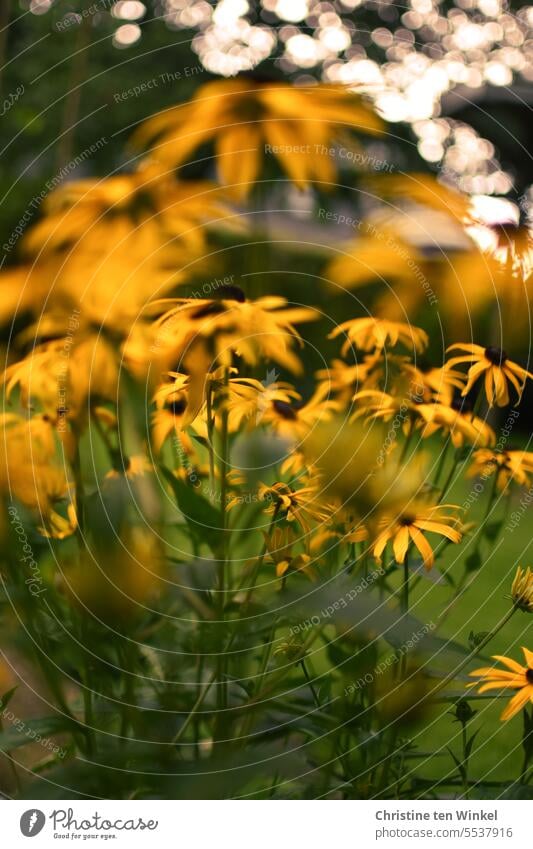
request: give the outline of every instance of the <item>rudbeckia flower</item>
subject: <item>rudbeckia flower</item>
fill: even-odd
[[[170,177],[162,178],[158,170],[148,166],[129,174],[120,174],[101,179],[86,179],[67,183],[54,191],[43,204],[44,218],[30,230],[24,241],[25,250],[33,254],[68,249],[82,250],[88,255],[98,256],[113,248],[116,243],[124,239],[132,250],[141,243],[144,250],[162,250],[167,241],[190,255],[198,255],[204,251],[206,242],[205,225],[210,221],[226,216],[227,212],[221,202],[221,190],[216,185],[206,182],[180,182]]]
[[[330,84],[296,86],[281,82],[263,82],[244,77],[229,80],[218,80],[202,86],[189,103],[168,109],[145,122],[137,132],[134,140],[137,145],[151,145],[153,156],[167,167],[183,165],[201,144],[214,140],[218,169],[223,183],[234,187],[244,197],[260,174],[262,160],[266,151],[272,153],[291,181],[301,188],[305,188],[312,182],[330,183],[335,180],[336,170],[331,156],[323,153],[322,146],[329,146],[343,128],[374,134],[381,132],[383,123],[359,97],[344,87]]]
[[[199,409],[191,410],[189,400],[189,376],[175,372],[170,372],[169,376],[172,380],[159,386],[153,397],[156,409],[152,416],[152,437],[155,451],[159,452],[167,438],[174,432],[187,454],[193,454],[193,448],[187,428],[191,428],[193,433],[203,438],[207,438],[207,427],[204,419],[198,415]]]
[[[427,333],[421,329],[406,323],[389,321],[385,319],[375,318],[370,316],[362,318],[352,319],[342,323],[327,337],[333,339],[344,333],[347,337],[343,345],[342,352],[344,356],[352,344],[365,351],[380,351],[388,345],[394,346],[399,343],[418,352],[422,352],[427,347],[429,340]]]
[[[229,379],[226,393],[227,400],[222,402],[222,407],[226,407],[229,412],[228,425],[230,432],[238,431],[244,423],[252,427],[256,427],[264,420],[265,414],[271,405],[282,405],[289,406],[293,403],[301,401],[301,396],[289,383],[272,381],[263,383],[253,378],[244,378],[238,377]]]
[[[34,401],[38,401],[44,411],[53,421],[75,422],[79,431],[85,426],[90,406],[103,400],[112,402],[116,401],[120,352],[108,340],[104,334],[81,332],[70,338],[62,338],[37,346],[24,359],[9,366],[1,377],[6,386],[6,395],[8,399],[15,389],[19,387],[21,403],[26,407],[31,407]]]
[[[533,613],[533,574],[530,568],[524,569],[518,567],[511,589],[511,597],[515,607],[525,612]]]
[[[305,553],[296,553],[294,550],[296,542],[294,531],[290,526],[280,528],[274,528],[270,534],[265,534],[265,543],[267,551],[265,562],[275,564],[276,572],[276,577],[282,577],[289,571],[303,571],[310,574],[310,569],[311,557]]]
[[[446,368],[451,368],[455,365],[462,363],[471,363],[467,377],[467,382],[461,394],[466,396],[477,381],[484,375],[484,383],[487,400],[490,406],[506,406],[510,400],[509,395],[508,382],[514,387],[518,397],[517,404],[520,400],[526,379],[533,378],[533,375],[517,364],[509,360],[506,352],[502,349],[495,347],[484,348],[480,345],[459,343],[449,347],[446,351],[459,350],[467,352],[460,356],[452,357],[446,364]]]
[[[472,462],[467,473],[467,477],[481,476],[485,478],[497,474],[497,488],[503,491],[512,480],[520,486],[530,486],[530,476],[533,472],[533,453],[520,450],[510,451],[499,451],[488,449],[480,449],[473,453]]]
[[[404,304],[403,292],[408,296],[409,291],[419,294],[421,275],[428,276],[429,264],[426,257],[414,246],[405,241],[390,225],[369,221],[360,223],[358,230],[358,238],[345,245],[326,267],[324,275],[342,288],[356,288],[370,282],[385,283],[403,294],[398,294],[399,300]]]
[[[438,403],[422,404],[417,407],[417,412],[422,421],[422,437],[428,437],[439,430],[449,433],[452,443],[456,448],[461,447],[465,444],[487,446],[496,444],[496,437],[493,430],[486,421],[465,411],[460,404],[457,408],[453,404],[449,406]]]
[[[424,566],[428,571],[434,565],[434,552],[425,535],[431,533],[444,537],[454,543],[459,543],[462,537],[462,532],[458,529],[459,521],[456,511],[460,508],[454,505],[418,505],[414,504],[412,509],[408,508],[393,519],[383,518],[379,525],[381,529],[371,546],[372,553],[380,561],[388,541],[392,542],[395,561],[400,564],[404,563],[411,542],[421,555]]]
[[[322,369],[316,372],[316,379],[325,385],[328,391],[335,395],[340,404],[347,405],[351,400],[355,392],[363,386],[368,387],[369,383],[374,383],[370,379],[370,375],[376,364],[376,356],[367,356],[362,362],[350,365],[339,359],[333,359],[330,368]]]
[[[504,222],[492,225],[490,229],[494,238],[493,244],[489,249],[493,257],[501,264],[503,273],[515,280],[521,277],[528,278],[533,268],[533,232],[529,221],[521,222]]]
[[[474,218],[473,214],[472,203],[470,196],[440,182],[433,175],[419,172],[413,172],[408,174],[387,174],[377,175],[367,178],[366,182],[381,196],[402,200],[410,204],[416,204],[448,215],[460,224],[470,223]]]
[[[484,667],[472,671],[470,675],[483,679],[485,683],[477,682],[469,686],[479,686],[478,693],[482,693],[494,690],[509,689],[514,689],[518,690],[500,716],[502,721],[510,719],[529,703],[533,703],[533,652],[522,646],[526,664],[522,666],[514,660],[504,656],[494,655],[493,659],[498,661],[508,668],[502,670],[494,667]]]
[[[270,425],[278,435],[291,441],[303,439],[306,435],[317,422],[330,420],[333,411],[340,410],[340,403],[327,398],[328,388],[327,384],[320,384],[311,398],[304,404],[296,402],[292,398],[287,401],[275,399],[266,407],[263,413],[263,420],[265,424]]]
[[[170,299],[156,302],[155,307],[166,311],[155,323],[155,347],[175,360],[184,355],[196,341],[204,340],[210,344],[213,352],[213,360],[219,364],[231,365],[232,355],[236,354],[249,364],[256,365],[261,358],[279,363],[294,373],[301,373],[302,367],[300,361],[292,349],[293,344],[304,344],[293,323],[315,320],[318,316],[316,312],[308,308],[288,308],[286,299],[278,296],[267,296],[254,301],[248,300],[238,286],[222,286],[216,291],[219,297],[212,299]]]
[[[266,511],[269,514],[276,514],[290,522],[296,521],[305,533],[310,533],[310,522],[325,522],[332,512],[318,500],[318,485],[313,482],[299,488],[282,482],[277,482],[271,486],[263,485],[259,488],[258,494],[259,500],[270,504]]]

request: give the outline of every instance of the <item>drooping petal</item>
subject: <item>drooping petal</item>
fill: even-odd
[[[525,705],[529,701],[531,696],[533,693],[533,686],[527,686],[521,690],[512,698],[507,706],[501,714],[501,721],[506,720],[511,718],[517,714]]]

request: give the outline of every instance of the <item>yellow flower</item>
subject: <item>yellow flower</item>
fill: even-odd
[[[301,396],[290,384],[283,382],[268,382],[264,383],[252,378],[238,378],[229,379],[226,401],[223,405],[229,410],[228,424],[230,432],[238,431],[244,423],[248,423],[251,427],[256,427],[264,418],[266,412],[271,406],[282,405],[289,407],[293,401],[301,401]]]
[[[161,250],[170,239],[177,258],[177,248],[193,255],[201,254],[205,249],[206,242],[205,223],[227,214],[220,202],[220,189],[214,184],[203,182],[179,182],[170,177],[161,178],[160,170],[148,165],[130,174],[115,175],[104,179],[86,179],[67,183],[54,191],[43,204],[45,216],[29,233],[24,242],[26,250],[33,254],[73,248],[84,251],[87,256],[99,257],[120,240],[125,240],[130,248],[136,250],[139,246]]]
[[[358,238],[344,247],[325,269],[324,276],[338,284],[342,288],[355,288],[370,282],[380,282],[393,287],[401,302],[405,306],[404,298],[398,293],[420,292],[420,271],[428,266],[428,262],[416,248],[403,240],[399,234],[389,226],[370,222],[360,222]]]
[[[304,188],[314,181],[329,184],[335,180],[336,172],[331,155],[324,155],[323,146],[328,147],[343,127],[370,133],[381,132],[381,119],[355,95],[343,86],[320,84],[306,87],[290,85],[284,82],[260,82],[244,77],[230,80],[218,80],[202,86],[190,102],[164,111],[147,121],[136,134],[135,140],[138,145],[151,145],[154,157],[167,167],[179,166],[186,162],[196,148],[208,141],[214,141],[218,168],[222,182],[234,187],[239,196],[245,196],[260,174],[261,165],[265,152],[272,153],[288,176],[298,187]]]
[[[523,647],[522,648],[527,666],[522,666],[511,658],[496,655],[492,657],[508,668],[504,670],[492,667],[479,668],[469,674],[483,679],[485,683],[481,683],[478,690],[480,694],[491,690],[514,689],[518,690],[500,716],[502,721],[512,718],[524,707],[529,703],[533,703],[533,652]],[[477,682],[469,686],[479,686]]]
[[[231,365],[232,353],[236,354],[249,364],[256,365],[261,357],[278,363],[295,373],[301,373],[302,366],[292,347],[295,343],[301,345],[302,340],[293,323],[315,320],[318,314],[308,308],[288,308],[286,298],[274,296],[262,297],[255,301],[247,300],[242,290],[235,286],[224,286],[217,289],[218,299],[171,299],[158,302],[158,307],[166,310],[155,323],[156,334],[154,348],[162,351],[175,360],[187,353],[192,344],[200,340],[207,340],[212,346],[214,363]]]
[[[425,569],[430,570],[434,563],[434,552],[425,535],[428,532],[442,536],[454,543],[459,543],[462,537],[461,531],[457,527],[460,521],[455,513],[445,511],[456,511],[461,509],[454,505],[439,505],[413,504],[412,508],[408,507],[393,519],[385,518],[380,521],[378,535],[371,545],[371,549],[375,557],[380,560],[388,541],[392,542],[394,557],[397,563],[404,563],[409,546],[412,542],[421,555]]]
[[[443,367],[425,367],[421,365],[412,363],[408,358],[398,358],[400,371],[410,379],[408,392],[411,397],[428,402],[436,402],[446,405],[452,405],[454,389],[462,390],[465,382],[464,373]],[[389,357],[385,363],[385,368],[388,363]]]
[[[76,422],[78,429],[84,427],[90,407],[104,401],[116,402],[120,353],[108,340],[105,335],[95,332],[89,333],[81,332],[75,336],[58,339],[33,348],[24,359],[9,366],[1,377],[6,385],[6,395],[8,399],[16,388],[20,387],[20,399],[23,406],[31,408],[34,401],[38,401],[44,412],[54,420],[65,422]]]
[[[462,405],[454,405],[448,406],[438,403],[432,404],[422,404],[417,407],[417,412],[422,421],[422,437],[429,437],[440,429],[449,433],[452,443],[456,448],[467,444],[486,446],[495,444],[496,440],[495,433],[485,420],[472,415],[464,410]]]
[[[362,362],[350,365],[341,360],[333,359],[330,368],[322,369],[316,372],[316,379],[326,385],[327,389],[337,396],[338,401],[343,405],[347,405],[351,400],[355,392],[364,385],[368,387],[370,374],[376,363],[376,356],[366,356]]]
[[[518,223],[508,222],[491,225],[490,229],[494,237],[493,245],[489,249],[493,257],[502,265],[504,273],[512,278],[526,278],[530,275],[533,268],[533,232],[528,222]]]
[[[404,201],[410,205],[415,204],[435,210],[446,214],[461,224],[471,223],[473,219],[472,201],[469,195],[460,192],[440,182],[433,175],[420,172],[413,172],[406,174],[385,174],[370,177],[366,180],[381,196],[390,197]]]
[[[495,473],[497,474],[497,486],[502,491],[512,480],[520,486],[530,486],[530,476],[533,472],[533,453],[519,450],[513,451],[499,451],[488,449],[480,449],[473,453],[472,462],[467,474],[468,477],[481,476],[486,478]]]
[[[352,417],[352,421],[362,415],[366,415],[374,419],[380,419],[387,421],[397,414],[402,415],[402,422],[407,428],[409,424],[409,419],[417,415],[420,406],[410,401],[406,398],[389,394],[378,390],[364,390],[355,394],[352,400],[356,405],[356,409]]]
[[[511,597],[515,607],[525,612],[533,613],[533,574],[530,568],[524,569],[518,567],[511,589]]]
[[[196,409],[192,410],[189,401],[189,376],[175,372],[169,372],[169,376],[172,380],[159,386],[156,391],[153,398],[156,408],[152,416],[152,438],[155,451],[159,452],[165,442],[171,434],[175,433],[187,454],[193,454],[193,449],[191,441],[186,429],[190,427],[193,433],[204,438],[207,438],[207,429],[205,421],[198,415],[200,411],[197,404]]]
[[[484,348],[476,344],[461,344],[451,345],[447,350],[460,350],[468,352],[464,355],[452,357],[446,364],[446,368],[450,368],[459,363],[471,363],[468,373],[468,381],[462,392],[463,396],[467,395],[480,377],[484,375],[485,392],[489,405],[506,406],[509,402],[508,382],[512,384],[518,396],[517,404],[521,398],[526,378],[533,378],[533,375],[518,365],[509,360],[506,352],[500,348],[492,347]]]
[[[429,339],[425,331],[406,323],[390,321],[369,316],[364,318],[352,319],[342,323],[327,337],[332,339],[342,334],[347,335],[342,350],[344,356],[353,344],[364,351],[378,351],[384,349],[388,344],[394,346],[400,343],[421,353],[427,346]]]
[[[329,387],[325,384],[320,384],[311,398],[305,404],[291,403],[292,398],[287,401],[274,398],[269,405],[265,408],[262,419],[265,424],[270,425],[278,435],[291,441],[301,441],[318,421],[328,421],[331,417],[333,411],[340,409],[340,405],[335,401],[326,398]]]
[[[276,577],[283,577],[289,570],[296,571],[303,571],[309,574],[309,568],[311,561],[311,557],[305,553],[294,553],[295,537],[293,530],[289,525],[283,528],[274,528],[269,534],[265,534],[265,542],[268,554],[265,558],[265,562],[270,562],[276,565]]]
[[[322,504],[317,497],[318,485],[314,482],[310,482],[309,485],[297,488],[282,482],[277,482],[271,486],[263,485],[259,488],[258,495],[260,501],[264,501],[270,503],[266,513],[278,515],[290,522],[296,521],[306,533],[310,532],[310,521],[317,522],[324,522],[329,518],[331,511]]]

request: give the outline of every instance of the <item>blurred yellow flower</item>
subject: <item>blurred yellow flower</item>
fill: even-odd
[[[306,485],[298,487],[281,482],[277,482],[271,486],[263,485],[259,488],[258,494],[259,500],[270,504],[266,511],[270,514],[276,514],[290,522],[296,521],[305,533],[310,533],[310,522],[316,522],[321,523],[327,520],[331,514],[331,510],[320,501],[318,483],[311,482]]]
[[[512,480],[520,486],[530,486],[530,476],[533,472],[533,453],[520,450],[510,451],[500,451],[488,449],[479,449],[472,455],[472,461],[467,473],[468,477],[480,476],[486,478],[497,473],[497,486],[502,491]]]
[[[380,351],[388,345],[394,346],[400,343],[418,352],[422,351],[427,347],[429,340],[425,331],[419,328],[406,323],[389,321],[385,319],[376,318],[370,316],[362,318],[352,319],[344,322],[338,326],[329,334],[328,338],[333,339],[343,334],[347,337],[343,345],[342,352],[344,356],[353,344],[364,351]]]
[[[160,349],[175,361],[181,356],[185,355],[196,340],[206,340],[211,346],[213,354],[213,365],[231,365],[234,353],[246,362],[255,366],[261,358],[276,362],[295,373],[301,373],[302,367],[300,360],[292,350],[294,344],[304,344],[293,323],[315,320],[318,316],[313,309],[300,307],[288,308],[286,299],[278,296],[266,296],[254,301],[247,300],[242,290],[235,286],[222,286],[217,293],[219,297],[214,299],[168,299],[157,303],[158,308],[164,310],[164,314],[155,322],[155,350]]]
[[[275,564],[277,577],[282,577],[289,571],[303,571],[310,574],[310,569],[311,557],[305,553],[295,553],[294,549],[296,541],[295,535],[292,527],[287,526],[283,528],[274,528],[269,534],[265,534],[265,542],[267,550],[265,561]]]
[[[449,434],[453,445],[457,448],[466,444],[485,446],[494,445],[496,441],[495,433],[485,420],[466,412],[460,404],[448,406],[438,403],[417,405],[417,413],[421,420],[422,436],[427,437],[440,430],[444,431]]]
[[[382,131],[382,121],[356,94],[341,86],[327,84],[296,86],[281,82],[262,82],[243,77],[230,80],[218,80],[201,86],[189,103],[165,110],[147,121],[137,132],[134,138],[137,145],[151,145],[153,156],[167,168],[181,165],[189,159],[193,151],[205,142],[214,140],[218,168],[222,182],[233,187],[237,194],[245,196],[254,182],[259,178],[265,153],[271,153],[294,184],[304,189],[314,180],[327,185],[335,180],[336,169],[328,148],[343,128],[374,134]]]
[[[317,422],[330,420],[333,412],[340,409],[340,403],[327,398],[329,387],[325,384],[320,384],[311,397],[306,403],[294,403],[294,399],[285,400],[273,399],[265,408],[262,419],[265,424],[270,425],[278,435],[292,441],[301,441]]]

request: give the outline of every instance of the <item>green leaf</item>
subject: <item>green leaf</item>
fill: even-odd
[[[503,520],[495,522],[486,524],[483,529],[483,534],[488,540],[493,541],[497,538],[503,524]]]
[[[183,515],[190,530],[200,542],[205,542],[214,553],[219,549],[221,537],[221,513],[207,499],[193,488],[174,476],[167,468],[161,466],[161,472],[173,490],[179,508]]]
[[[18,685],[16,685],[5,693],[0,699],[0,707],[4,709],[8,705],[15,693]]]
[[[0,733],[0,751],[7,752],[20,747],[47,740],[52,736],[66,731],[83,730],[83,727],[71,721],[68,717],[56,716],[23,720],[19,718],[15,718],[18,727],[13,726]]]

